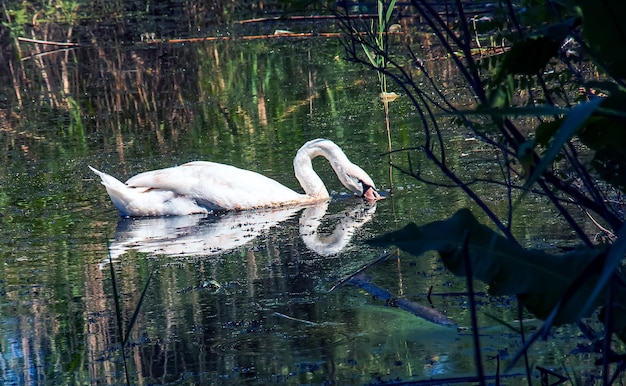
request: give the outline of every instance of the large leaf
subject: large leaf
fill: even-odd
[[[377,238],[370,243],[377,245],[395,245],[404,251],[416,256],[432,250],[438,252],[447,268],[457,275],[466,275],[463,251],[467,251],[474,277],[488,284],[490,293],[496,295],[516,295],[528,310],[540,318],[546,318],[561,299],[566,301],[554,320],[555,324],[571,323],[588,314],[604,304],[605,290],[594,299],[585,315],[580,315],[581,306],[585,304],[593,290],[598,279],[606,253],[606,248],[584,248],[564,254],[550,254],[540,250],[525,249],[478,222],[469,210],[463,209],[447,220],[434,222],[420,227],[412,223],[400,230]],[[616,291],[617,306],[626,310],[626,287],[620,285]],[[621,334],[620,338],[624,341],[624,327],[626,322],[622,320],[614,320],[615,325]]]
[[[579,22],[579,18],[571,18],[559,23],[550,25],[543,28],[533,35],[524,40],[516,42],[506,54],[497,74],[494,79],[496,84],[503,80],[506,75],[537,75],[548,63],[551,59],[557,55],[559,49],[570,32]]]
[[[594,57],[600,62],[603,67],[608,69],[612,75],[626,80],[626,49],[626,23],[623,22],[623,16],[626,15],[626,1],[622,0],[605,0],[601,1],[591,0],[575,0],[583,20],[583,35]]]
[[[541,70],[545,67],[550,59],[555,56],[562,42],[560,41],[554,41],[551,37],[545,36],[541,36],[521,41],[513,45],[511,49],[507,53],[503,62],[503,69],[506,73],[511,74],[536,75]]]

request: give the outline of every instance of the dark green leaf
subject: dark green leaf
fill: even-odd
[[[548,25],[540,29],[534,34],[535,36],[546,37],[556,43],[560,46],[565,39],[571,34],[572,29],[580,25],[581,21],[579,17],[573,17],[558,23]]]
[[[623,18],[626,13],[626,2],[622,0],[607,0],[603,1],[587,0],[576,0],[573,2],[577,5],[583,20],[583,35],[594,57],[604,66],[609,69],[611,74],[623,79],[626,78],[626,50],[622,49],[626,44],[626,23],[624,23]]]
[[[507,75],[504,79],[505,80],[491,89],[488,96],[488,107],[493,108],[505,108],[511,106],[513,98],[514,87],[513,82],[513,78],[511,75]]]
[[[555,56],[562,42],[554,42],[550,37],[542,36],[543,37],[533,38],[516,43],[506,55],[505,59],[502,65],[502,72],[509,74],[535,75],[544,68],[550,59]]]
[[[545,121],[539,124],[536,129],[535,136],[535,140],[538,145],[545,147],[547,147],[551,140],[557,132],[563,121],[562,119],[558,119],[553,121]]]

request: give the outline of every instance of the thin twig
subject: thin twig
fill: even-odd
[[[589,212],[589,211],[583,209],[583,211],[588,218],[592,221],[595,226],[608,236],[608,237],[611,241],[615,241],[616,237],[616,235],[610,230],[605,227],[602,226]]]
[[[519,328],[521,341],[524,344],[526,340],[526,335],[524,327],[523,309],[524,309],[523,305],[518,296],[517,301],[517,308],[519,324]],[[525,369],[527,376],[527,380],[528,386],[532,386],[531,373],[530,363],[527,351],[523,352],[524,359],[524,363]]]
[[[347,282],[353,277],[360,273],[366,269],[386,259],[394,255],[391,251],[383,254],[377,258],[365,264],[352,273],[346,276],[341,279],[334,285],[329,289],[329,293],[335,289],[341,286]]]
[[[27,56],[20,59],[22,61],[26,61],[32,59],[39,58],[45,56],[54,54],[67,52],[78,48],[80,47],[68,47],[70,48],[55,49],[42,52],[32,55]]]
[[[314,322],[289,316],[278,312],[274,312],[274,315],[277,316],[290,320],[300,322],[309,325],[314,326],[318,326],[319,324]]]
[[[474,343],[474,349],[475,363],[477,371],[477,376],[481,385],[485,385],[486,384],[481,354],[479,329],[478,325],[475,295],[473,285],[473,273],[471,259],[468,245],[470,236],[469,231],[466,231],[461,251],[464,263],[464,266],[466,274],[466,283],[468,291],[468,295],[470,314],[472,329],[472,335]]]
[[[79,43],[64,42],[60,42],[41,40],[21,37],[16,38],[20,41],[37,44],[44,45],[66,46],[75,47],[81,46],[81,44]]]
[[[378,17],[378,14],[370,14],[348,15],[339,15],[335,14],[329,15],[301,15],[269,17],[248,19],[236,21],[233,23],[238,24],[261,23],[278,21],[282,22],[284,21],[288,21],[329,20],[335,20],[340,17],[344,17],[355,19],[373,19]]]
[[[190,38],[185,38],[161,40],[147,41],[146,44],[175,43],[189,43],[213,41],[247,40],[293,38],[317,38],[321,37],[326,38],[338,38],[342,36],[342,33],[328,32],[314,32],[300,33],[280,32],[280,33],[256,35],[228,36],[213,36]],[[386,32],[386,34],[402,34],[402,32]],[[355,34],[366,35],[366,32],[354,32]]]

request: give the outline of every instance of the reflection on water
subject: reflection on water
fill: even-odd
[[[116,237],[110,248],[122,303],[122,320],[129,322],[151,271],[156,269],[127,346],[131,378],[137,383],[266,384],[270,382],[296,384],[357,384],[394,380],[409,381],[474,374],[471,334],[430,324],[379,302],[354,287],[341,287],[327,293],[336,281],[383,253],[362,242],[413,220],[419,224],[445,218],[468,203],[458,192],[421,185],[403,175],[394,175],[395,193],[371,207],[342,199],[324,205],[278,211],[231,213],[213,216],[120,220],[86,166],[96,162],[115,174],[126,175],[198,159],[220,161],[253,170],[296,187],[291,163],[294,152],[305,140],[321,137],[333,139],[384,189],[389,171],[381,154],[387,149],[377,78],[336,59],[342,51],[335,41],[307,40],[295,44],[276,41],[173,45],[94,47],[41,56],[37,61],[12,62],[23,74],[0,72],[0,94],[7,95],[0,108],[0,228],[0,384],[121,384],[123,375],[110,271],[101,267],[107,256],[107,240]],[[435,307],[462,326],[470,325],[463,279],[453,278],[431,254],[415,258],[401,255],[366,270],[374,282],[395,295]],[[401,97],[392,105],[394,147],[412,147],[421,140],[414,112]],[[585,361],[570,353],[575,335],[566,328],[539,350],[541,365],[578,366]],[[520,238],[550,243],[564,239],[556,217],[530,208]],[[519,344],[518,335],[483,317],[481,335],[486,357],[501,351],[515,352]],[[512,300],[480,296],[481,310],[508,322],[517,318]],[[472,154],[469,141],[457,140],[447,154],[461,168],[473,168],[488,173],[491,165],[454,154]],[[324,181],[335,181],[327,164],[315,165]],[[502,192],[492,192],[493,206],[507,208]],[[487,360],[486,372],[495,373],[495,360]],[[431,72],[453,77],[445,67]],[[342,192],[342,186],[329,182],[329,189]],[[442,121],[442,130],[458,130]]]
[[[376,209],[376,204],[363,203],[349,207],[335,215],[339,220],[331,234],[321,234],[320,226],[328,208],[328,203],[327,203],[306,208],[299,219],[299,228],[300,234],[306,246],[318,254],[324,256],[328,256],[340,253],[346,247],[356,230],[372,219]]]
[[[150,218],[120,218],[115,233],[115,238],[109,247],[110,255],[114,260],[130,250],[146,253],[164,255],[175,257],[207,256],[216,255],[243,246],[272,228],[293,217],[299,212],[299,232],[307,248],[323,256],[327,256],[339,253],[347,246],[355,231],[366,223],[371,220],[376,208],[376,204],[362,203],[353,205],[333,216],[339,219],[333,232],[328,235],[321,233],[322,220],[328,209],[328,202],[302,207],[294,207],[253,210],[202,215],[178,216]]]
[[[225,252],[244,245],[257,237],[261,233],[294,216],[301,208],[295,208],[222,213],[216,214],[162,217],[152,218],[120,218],[116,228],[115,237],[109,248],[111,257],[116,258],[132,249],[139,252],[172,256],[207,256],[221,254]]]

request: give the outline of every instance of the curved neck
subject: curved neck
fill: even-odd
[[[312,159],[318,156],[322,156],[328,160],[337,175],[341,173],[343,169],[342,165],[351,164],[347,157],[339,147],[332,142],[327,140],[314,140],[308,142],[299,149],[294,159],[294,171],[297,179],[307,195],[318,198],[330,198],[327,189],[318,174],[313,170],[312,163]]]

